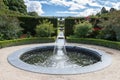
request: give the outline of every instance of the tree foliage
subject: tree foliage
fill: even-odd
[[[23,29],[21,28],[20,28],[18,19],[17,19],[13,17],[4,16],[0,16],[0,40],[4,40],[15,39],[19,37],[20,31]]]
[[[18,11],[18,12],[26,14],[27,12],[26,7],[23,0],[3,0],[6,6],[8,6],[9,9],[13,11]]]
[[[39,22],[41,23],[35,27],[37,28],[35,30],[38,37],[51,37],[51,34],[55,32],[54,31],[53,24],[47,20],[43,20],[43,22]]]
[[[101,10],[101,14],[108,13],[108,12],[104,6]]]
[[[6,8],[3,2],[3,0],[0,0],[0,11]]]
[[[110,11],[110,12],[117,11],[115,8],[111,8]]]
[[[33,16],[37,16],[39,15],[35,12],[28,12],[28,15]]]
[[[107,20],[104,20],[102,19],[100,24],[98,25],[102,26],[102,30],[101,34],[103,34],[103,37],[101,38],[109,38],[107,39],[112,38],[117,38],[115,39],[120,40],[120,30],[119,32],[120,28],[120,11],[115,11],[113,12],[112,12],[108,14],[109,16]]]

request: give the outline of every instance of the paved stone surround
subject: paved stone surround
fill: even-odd
[[[44,45],[51,45],[52,43],[48,44],[35,44],[26,45],[16,46],[4,48],[0,49],[0,80],[120,80],[120,69],[119,71],[120,67],[120,51],[113,49],[97,46],[92,45],[76,44],[69,44],[72,45],[76,45],[83,46],[91,48],[93,48],[105,51],[106,52],[111,55],[112,59],[112,64],[108,67],[102,70],[95,72],[83,74],[73,75],[50,75],[42,74],[34,73],[22,70],[15,67],[9,64],[7,60],[8,55],[9,55],[15,51],[23,48],[36,46],[37,45],[37,46]]]

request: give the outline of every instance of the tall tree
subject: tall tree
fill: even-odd
[[[116,9],[115,8],[111,8],[110,11],[111,12],[116,11]]]
[[[98,25],[101,26],[102,26],[103,34],[103,36],[110,38],[112,38],[116,37],[116,39],[120,41],[120,11],[114,11],[114,12],[107,14],[109,15],[108,20],[103,20],[102,18],[101,22],[103,22]]]
[[[3,0],[0,0],[0,11],[6,8],[6,6],[4,4]]]
[[[108,13],[108,12],[104,6],[101,10],[101,14]]]
[[[9,9],[14,11],[18,11],[18,12],[26,14],[27,13],[26,6],[27,5],[25,5],[23,0],[3,0],[6,6],[8,6]]]
[[[28,15],[33,16],[37,16],[39,15],[35,12],[28,12]]]

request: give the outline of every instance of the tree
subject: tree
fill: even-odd
[[[0,16],[0,40],[5,40],[14,39],[18,38],[20,33],[21,33],[22,28],[19,26],[19,22],[17,18],[5,16]]]
[[[104,6],[101,10],[101,14],[108,13],[108,12]]]
[[[39,22],[41,23],[35,27],[37,28],[35,30],[38,37],[51,37],[51,34],[55,32],[54,31],[53,24],[51,22],[47,20],[43,20],[43,22]]]
[[[111,8],[110,11],[111,12],[116,11],[116,9],[115,8]]]
[[[5,4],[4,6],[3,0],[0,0],[0,11],[4,9],[5,9]]]
[[[28,15],[33,16],[37,16],[39,15],[35,12],[28,12]]]
[[[18,12],[26,14],[27,12],[26,7],[23,0],[3,0],[6,6],[8,6],[9,9],[13,11],[18,11]]]
[[[98,24],[102,27],[102,31],[104,32],[100,32],[104,35],[103,38],[106,37],[109,39],[110,38],[115,38],[120,41],[120,30],[119,32],[120,28],[120,14],[119,16],[120,12],[120,11],[116,11],[112,12],[108,14],[109,16],[107,20],[104,20],[102,19],[100,24]]]

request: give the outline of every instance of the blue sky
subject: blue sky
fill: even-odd
[[[104,7],[108,10],[112,7],[118,10],[120,10],[120,0],[24,0],[25,4],[27,7],[27,11],[30,12],[34,11],[38,13],[38,15],[43,16],[84,16],[93,15],[97,13],[101,10],[102,7]]]

